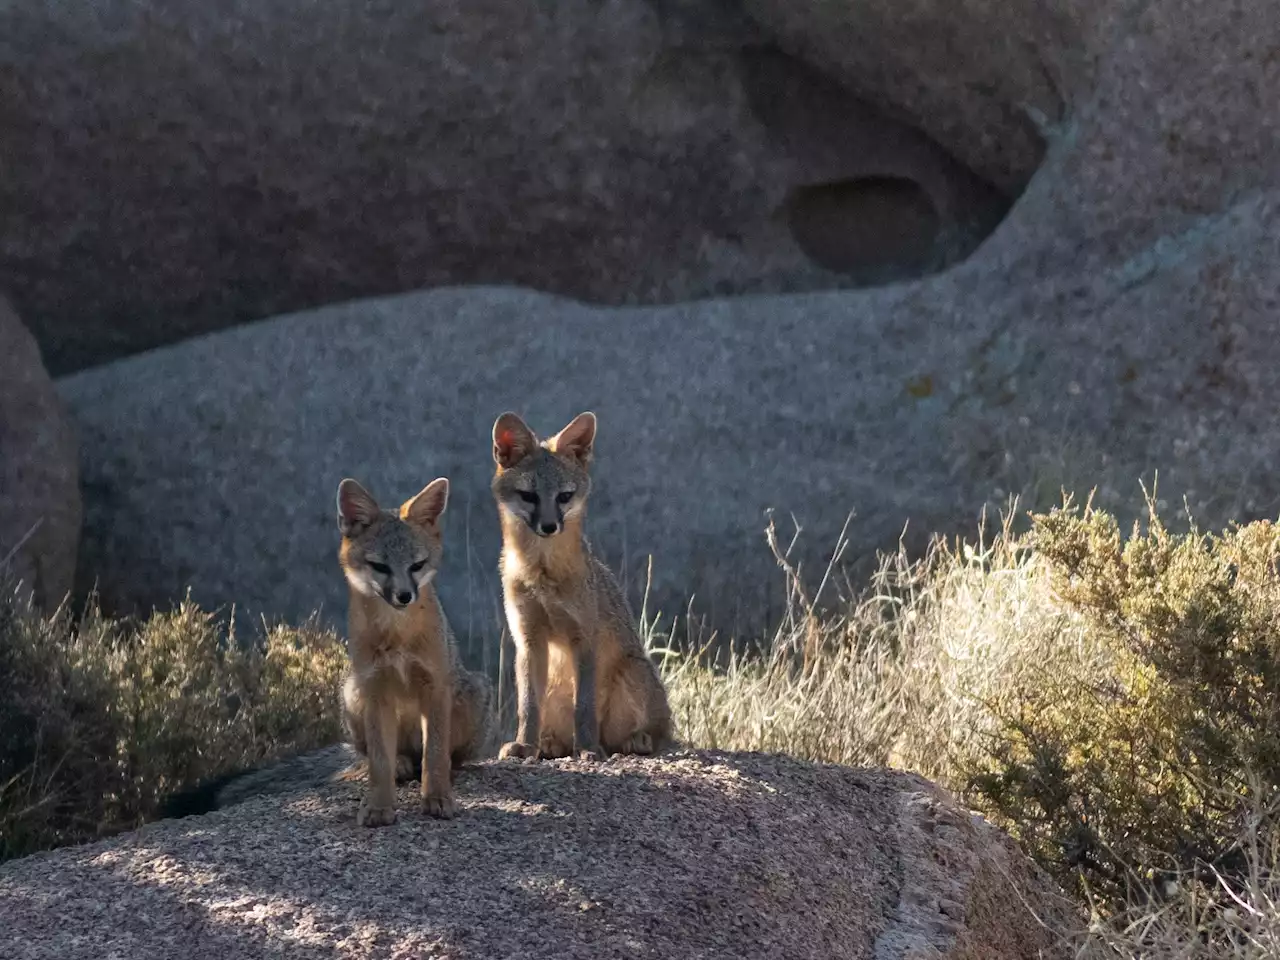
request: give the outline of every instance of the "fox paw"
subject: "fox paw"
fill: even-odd
[[[518,741],[511,741],[502,746],[498,755],[499,759],[535,760],[539,759],[539,749],[535,745]]]
[[[356,825],[372,828],[393,825],[396,821],[396,811],[394,807],[388,806],[373,807],[362,803],[356,815]]]
[[[653,751],[653,738],[649,733],[641,731],[633,735],[624,742],[619,752],[624,754],[651,755]]]
[[[539,754],[542,759],[558,759],[573,755],[573,750],[570,744],[554,736],[545,736],[540,739]]]
[[[452,795],[444,795],[440,796],[431,796],[423,797],[421,805],[422,811],[427,816],[440,819],[451,819],[455,817],[457,812],[456,804]]]

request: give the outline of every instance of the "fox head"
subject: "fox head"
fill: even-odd
[[[583,514],[590,490],[589,470],[596,430],[596,417],[591,411],[582,413],[554,436],[541,442],[518,415],[508,412],[498,417],[493,428],[493,454],[497,469],[491,486],[500,510],[523,523],[538,537],[553,537],[564,529],[566,521]]]
[[[344,479],[339,486],[337,496],[338,525],[343,537],[340,552],[340,562],[346,578],[353,589],[366,596],[379,597],[398,610],[416,603],[421,589],[431,582],[438,569],[442,553],[442,542],[439,520],[447,505],[449,481],[439,477],[401,506],[398,513],[381,510],[370,494],[354,479]]]

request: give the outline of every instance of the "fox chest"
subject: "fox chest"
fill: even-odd
[[[432,688],[441,680],[438,665],[423,657],[400,648],[389,647],[382,650],[373,651],[360,673],[367,686],[391,690],[405,694]]]
[[[417,604],[403,611],[396,611],[381,602],[353,607],[349,631],[349,649],[353,671],[359,684],[366,689],[375,686],[413,691],[449,680],[446,627],[431,616],[432,609],[422,597]]]
[[[367,691],[378,690],[402,696],[415,697],[422,692],[448,680],[442,657],[419,642],[412,643],[394,634],[369,637],[352,649],[352,667],[360,686]]]
[[[565,595],[552,591],[526,593],[517,603],[517,613],[526,635],[544,638],[554,643],[572,644],[592,628],[593,620],[580,595]]]

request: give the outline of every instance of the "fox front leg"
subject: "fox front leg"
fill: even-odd
[[[547,685],[548,653],[546,642],[524,638],[517,638],[515,666],[517,678],[518,726],[516,739],[503,745],[498,758],[537,759],[539,755],[538,745],[541,722],[541,708]]]
[[[594,648],[580,640],[575,646],[576,675],[574,713],[574,751],[580,760],[604,760],[604,754],[600,746],[597,706],[598,693],[597,684],[597,658]]]
[[[396,822],[395,799],[395,767],[397,723],[395,706],[380,699],[365,702],[366,739],[368,751],[368,785],[367,794],[357,813],[357,825],[369,827],[389,826]]]
[[[457,812],[453,794],[450,761],[450,728],[452,708],[451,684],[436,681],[428,696],[422,718],[423,728],[423,744],[421,798],[423,812],[432,817],[451,820]]]

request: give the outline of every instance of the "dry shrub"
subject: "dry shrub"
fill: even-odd
[[[340,735],[336,697],[346,652],[339,638],[313,624],[268,630],[259,643],[240,646],[216,617],[188,602],[140,622],[107,620],[92,609],[78,620],[64,610],[46,619],[7,589],[0,599],[0,673],[7,686],[0,700],[0,860],[133,827],[153,816],[165,795],[206,778],[333,741]]]
[[[657,636],[656,624],[646,623],[651,645],[667,647],[663,666],[682,734],[692,742],[727,748],[781,751],[828,762],[906,767],[954,786],[957,761],[983,752],[986,739],[1001,727],[988,705],[1013,683],[1032,684],[1078,664],[1102,663],[1106,657],[1068,614],[1048,602],[1047,569],[1006,522],[989,537],[984,529],[973,543],[934,540],[923,558],[913,558],[903,549],[884,557],[867,587],[838,583],[834,574],[845,545],[842,537],[820,588],[810,597],[772,527],[767,534],[789,586],[789,611],[767,640],[710,658],[716,638]],[[704,651],[702,656],[670,654],[670,646]]]
[[[1244,869],[1230,876],[1204,864],[1147,886],[1145,896],[1117,911],[1106,914],[1096,911],[1087,931],[1078,937],[1078,960],[1272,960],[1280,955],[1280,823],[1276,809],[1253,806],[1239,843]]]
[[[1241,884],[1257,868],[1241,840],[1250,809],[1268,806],[1280,777],[1280,576],[1280,534],[1271,523],[1254,523],[1216,535],[1169,532],[1152,510],[1146,526],[1123,537],[1113,516],[1068,502],[1063,508],[1035,517],[1029,534],[1015,534],[1009,523],[971,543],[936,540],[923,558],[888,554],[867,587],[836,590],[830,569],[811,599],[771,527],[769,538],[791,588],[791,610],[768,641],[719,657],[666,655],[664,669],[683,736],[695,745],[779,751],[819,760],[910,768],[939,781],[1011,832],[1039,862],[1104,915],[1153,902],[1149,892],[1179,878],[1179,889],[1200,889],[1216,869],[1228,884]]]

